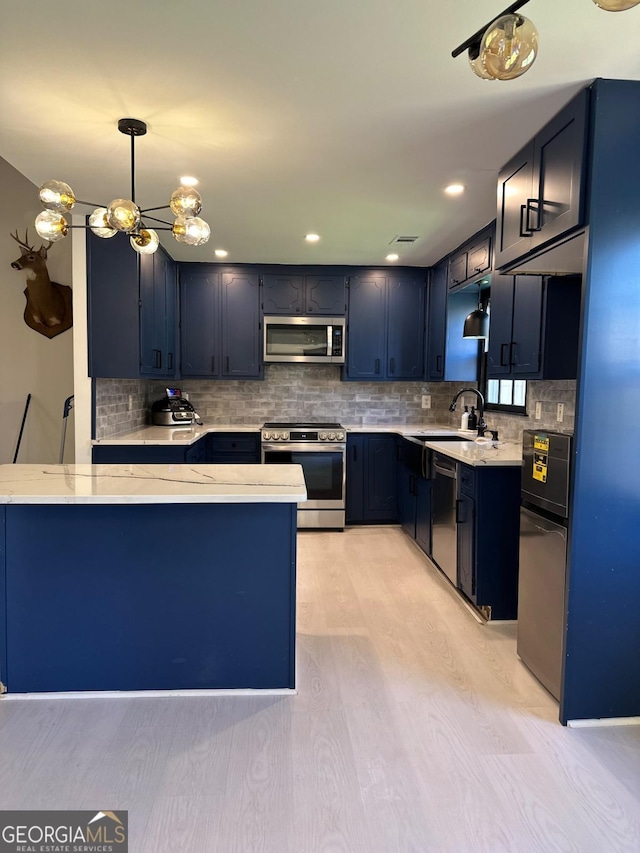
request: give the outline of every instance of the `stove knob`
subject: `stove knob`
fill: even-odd
[[[280,433],[280,439],[283,440],[287,440],[288,438],[288,433],[284,432]]]
[[[267,431],[263,433],[263,439],[268,441],[269,440],[273,437],[272,436],[270,432]]]
[[[336,438],[336,434],[333,432],[332,432],[328,434],[328,438],[330,441],[334,441]]]
[[[341,432],[336,434],[336,440],[342,442],[340,441],[344,441],[345,436],[343,432]]]
[[[323,441],[327,440],[327,433],[323,432],[322,431],[319,435],[319,440]]]

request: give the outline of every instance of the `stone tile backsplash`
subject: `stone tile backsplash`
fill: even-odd
[[[451,414],[447,409],[453,396],[463,383],[381,382],[341,382],[339,367],[328,365],[273,365],[265,365],[265,381],[244,381],[180,380],[178,384],[186,393],[205,422],[213,424],[258,424],[271,420],[338,421],[355,425],[398,424],[447,424],[458,427],[464,404],[475,405],[475,395],[460,399],[457,411]],[[575,381],[529,381],[527,402],[530,415],[526,417],[488,411],[485,418],[490,428],[498,429],[502,439],[519,441],[524,428],[536,428],[572,431],[575,411]],[[148,422],[148,410],[151,402],[163,396],[167,381],[98,379],[96,383],[96,438],[102,438],[136,429]],[[556,418],[557,402],[564,402],[564,422],[558,423]],[[421,409],[422,394],[431,394],[431,409]],[[536,400],[542,403],[542,419],[533,418]]]

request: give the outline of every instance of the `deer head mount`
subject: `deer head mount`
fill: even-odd
[[[27,286],[25,290],[26,304],[24,314],[25,323],[31,328],[49,338],[53,337],[72,327],[72,310],[71,289],[50,280],[46,264],[47,253],[52,243],[43,244],[38,251],[28,243],[28,228],[22,241],[17,232],[10,236],[20,245],[21,256],[11,263],[11,268],[25,271]]]

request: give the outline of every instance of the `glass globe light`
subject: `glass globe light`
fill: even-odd
[[[45,208],[56,211],[61,213],[72,209],[75,203],[76,199],[73,191],[69,185],[63,182],[55,180],[49,180],[42,184],[39,189],[39,198]]]
[[[101,238],[109,238],[114,236],[118,231],[114,228],[110,227],[107,218],[107,208],[97,208],[89,217],[89,223],[92,233]]]
[[[487,80],[494,80],[497,79],[488,73],[484,65],[482,53],[472,57],[473,48],[470,48],[468,53],[469,63],[471,68],[478,77]]]
[[[45,210],[38,215],[35,220],[35,227],[38,234],[41,238],[51,242],[55,242],[63,238],[67,235],[69,227],[67,221],[61,213],[51,210]]]
[[[119,231],[129,232],[137,228],[140,222],[140,210],[132,201],[125,199],[115,199],[109,205],[107,209],[107,220],[109,225]]]
[[[175,216],[197,217],[202,208],[202,199],[197,190],[193,187],[180,186],[172,193],[170,201],[170,207]]]
[[[538,33],[532,22],[524,16],[517,14],[509,14],[500,17],[490,24],[484,34],[480,47],[479,58],[488,77],[499,80],[510,80],[519,77],[529,69],[537,57],[538,47]]]
[[[205,244],[209,240],[210,234],[210,227],[205,221],[198,217],[184,217],[178,216],[175,221],[172,230],[173,235],[177,241],[189,245],[196,246]]]
[[[639,4],[640,0],[592,0],[601,9],[612,12],[617,12],[629,9]]]
[[[139,233],[130,237],[131,246],[140,254],[152,254],[157,251],[159,244],[159,239],[155,230],[151,229],[141,229]]]

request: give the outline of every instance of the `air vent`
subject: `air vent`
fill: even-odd
[[[419,236],[403,235],[396,235],[390,243],[390,245],[399,244],[411,244],[416,242],[419,238]]]

